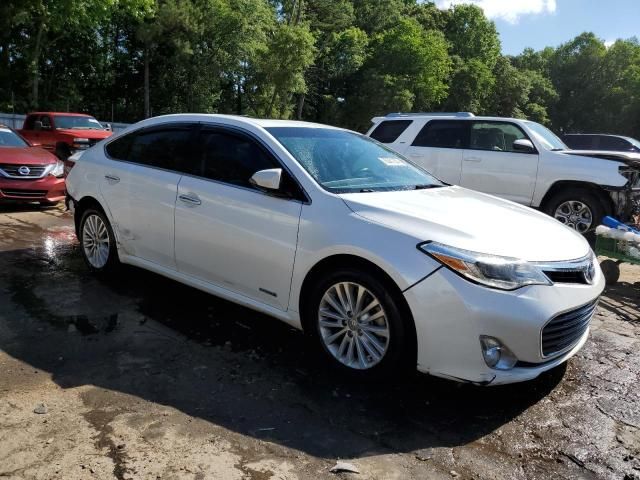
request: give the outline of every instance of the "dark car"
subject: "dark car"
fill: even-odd
[[[8,200],[23,202],[38,202],[42,204],[52,204],[63,200],[65,195],[64,164],[53,154],[41,148],[32,145],[16,132],[8,127],[0,125],[0,201]]]
[[[631,152],[640,152],[640,141],[629,137],[605,134],[565,134],[562,138],[565,144],[569,146],[571,149],[582,150],[616,151]]]

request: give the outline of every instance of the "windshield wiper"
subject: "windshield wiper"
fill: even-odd
[[[420,185],[415,185],[414,189],[417,190],[425,189],[436,188],[440,187],[440,185],[432,184],[418,184]]]

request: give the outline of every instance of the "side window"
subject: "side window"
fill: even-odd
[[[411,120],[389,120],[385,121],[382,121],[373,131],[370,135],[370,137],[382,143],[393,143],[407,128],[412,122]]]
[[[418,134],[413,142],[412,146],[446,148],[465,148],[468,143],[468,127],[469,123],[465,121],[441,120],[430,120],[422,129]]]
[[[201,175],[206,178],[244,187],[252,187],[249,180],[254,173],[260,170],[280,167],[255,141],[246,137],[216,130],[205,130],[201,130],[199,142],[200,148]]]
[[[33,130],[34,128],[34,124],[36,120],[36,116],[34,115],[29,115],[26,120],[24,125],[24,129],[27,130]]]
[[[192,129],[185,127],[168,127],[155,128],[135,134],[130,147],[127,158],[130,162],[186,173],[193,173],[193,158],[191,154],[191,141]]]
[[[514,141],[528,138],[521,129],[512,123],[494,122],[472,122],[470,137],[470,149],[512,152],[516,152],[512,145]]]
[[[599,139],[599,148],[603,150],[618,151],[627,151],[631,150],[631,145],[625,140],[617,137],[609,136],[600,136]]]
[[[112,141],[106,145],[105,149],[107,153],[112,159],[128,161],[128,155],[134,138],[136,134],[135,132],[123,136],[116,139]]]

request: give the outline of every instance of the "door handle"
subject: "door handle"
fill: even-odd
[[[468,162],[481,162],[482,160],[482,158],[481,157],[471,156],[469,157],[465,157],[464,160]]]
[[[201,205],[201,201],[197,195],[193,194],[182,194],[178,196],[179,200],[189,205],[194,206]]]
[[[116,176],[107,174],[106,176],[105,174],[105,179],[106,179],[113,183],[118,183],[120,180],[120,178]]]

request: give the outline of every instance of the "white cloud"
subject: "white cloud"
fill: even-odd
[[[556,0],[437,0],[436,3],[439,8],[447,8],[453,5],[465,3],[470,4],[474,4],[483,9],[487,17],[493,19],[501,19],[513,24],[517,23],[521,16],[549,13],[554,13],[556,9]]]

